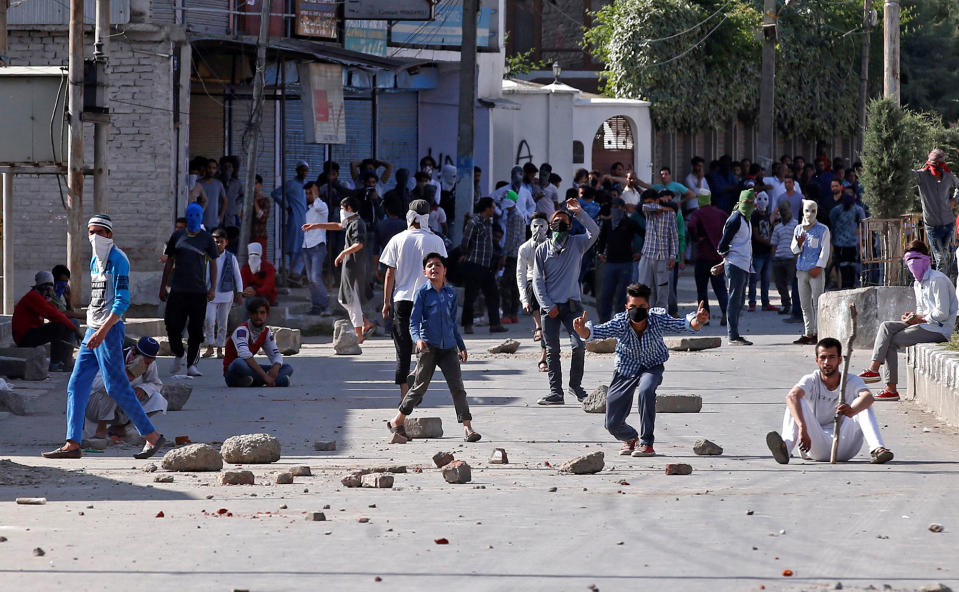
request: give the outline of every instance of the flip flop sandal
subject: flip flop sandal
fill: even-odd
[[[368,329],[364,329],[362,333],[365,339],[370,337],[374,334],[376,329],[376,325],[371,325]]]
[[[476,432],[472,432],[466,436],[465,437],[465,441],[470,442],[476,442],[480,440],[482,436],[478,433]]]
[[[538,363],[538,367],[540,372],[548,372],[548,364],[546,361],[542,361]]]

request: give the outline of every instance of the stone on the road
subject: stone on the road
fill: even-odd
[[[442,472],[444,478],[448,483],[455,484],[463,484],[471,481],[471,468],[465,461],[454,460],[443,467]]]
[[[692,468],[689,464],[681,463],[671,463],[666,465],[665,470],[665,475],[690,475],[692,472]]]
[[[724,452],[722,447],[706,439],[701,439],[696,441],[693,447],[693,450],[695,454],[703,456],[710,455],[720,455]]]
[[[159,483],[171,483],[175,481],[173,475],[166,475],[163,474],[154,476],[154,482]]]
[[[509,463],[507,454],[504,448],[494,448],[491,457],[489,461],[490,464],[507,464]]]
[[[351,322],[346,319],[339,319],[334,323],[333,344],[334,353],[338,355],[358,355],[363,353]]]
[[[441,468],[454,460],[453,454],[444,451],[440,451],[433,455],[432,459],[434,463],[437,468]]]
[[[361,487],[366,488],[392,488],[394,483],[394,478],[392,474],[386,473],[372,473],[361,476]]]
[[[304,465],[299,466],[294,466],[289,469],[288,473],[294,476],[312,476],[311,467]]]
[[[254,485],[254,476],[252,472],[244,470],[245,471],[226,471],[221,474],[220,479],[220,483],[224,485]]]
[[[614,353],[617,342],[617,338],[609,338],[607,339],[599,339],[587,341],[585,346],[587,351],[594,353],[606,354],[609,353]]]
[[[261,433],[232,436],[226,439],[221,446],[221,454],[226,462],[236,464],[262,464],[275,462],[280,459],[281,447],[279,440],[273,436]]]
[[[165,454],[161,463],[162,468],[169,471],[188,472],[219,471],[223,468],[223,458],[219,451],[210,445],[198,443],[174,449]]]
[[[688,337],[664,337],[663,339],[665,344],[669,350],[678,351],[699,351],[707,349],[722,347],[722,337],[702,336],[690,336]]]
[[[405,429],[408,437],[412,439],[428,439],[439,438],[443,436],[442,422],[441,418],[435,417],[419,417],[415,418],[407,418],[404,423]]]
[[[47,393],[45,391],[37,389],[26,389],[19,387],[6,389],[0,388],[0,409],[5,409],[15,415],[32,415],[39,411],[38,407],[42,399]]]
[[[288,472],[284,473],[280,473],[275,476],[274,481],[275,484],[291,484],[295,481],[293,480],[294,475]]]
[[[372,472],[368,469],[361,469],[346,476],[341,479],[341,484],[349,488],[361,487],[362,483],[362,477]]]
[[[605,465],[603,452],[598,451],[569,460],[560,467],[560,471],[575,474],[592,474],[601,471]]]
[[[582,404],[583,410],[587,413],[606,413],[606,401],[608,389],[608,385],[600,385],[589,394]]]
[[[144,472],[150,473],[155,472],[157,471],[157,467],[154,463],[150,463],[146,465],[141,469]]]
[[[488,352],[494,354],[500,353],[515,354],[520,345],[519,341],[510,338],[505,340],[501,344],[488,348]]]
[[[271,331],[274,337],[277,347],[282,355],[294,355],[299,353],[301,346],[301,334],[300,329],[294,329],[283,327],[271,327]]]
[[[661,394],[656,396],[656,413],[698,413],[702,408],[702,398],[697,395],[671,394],[663,395]]]
[[[174,383],[168,382],[162,385],[161,392],[162,396],[168,401],[168,411],[178,411],[182,409],[190,397],[192,392],[192,387],[179,383]]]
[[[314,511],[310,512],[307,512],[306,519],[308,521],[326,521],[326,517],[324,513],[319,511]]]
[[[335,441],[316,441],[313,445],[314,451],[336,451],[337,442]]]

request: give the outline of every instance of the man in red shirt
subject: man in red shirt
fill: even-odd
[[[50,371],[68,371],[73,352],[73,341],[72,334],[77,334],[82,340],[83,332],[73,324],[67,316],[46,300],[54,295],[54,279],[52,273],[47,271],[40,271],[35,274],[35,285],[15,306],[12,322],[13,338],[18,347],[36,347],[47,343],[51,343],[51,356]],[[45,320],[52,321],[45,324]]]
[[[728,294],[723,275],[711,275],[710,268],[723,261],[716,249],[721,238],[727,215],[724,211],[711,204],[711,195],[699,195],[699,209],[695,210],[688,220],[688,233],[694,245],[695,267],[694,275],[697,292],[697,301],[705,303],[705,310],[709,312],[709,303],[707,287],[710,283],[722,312],[721,325],[726,326],[726,313],[728,301]]]
[[[246,299],[257,296],[265,298],[271,306],[276,304],[278,293],[276,287],[276,272],[274,266],[262,257],[262,246],[258,243],[249,243],[248,248],[249,260],[241,269],[241,276],[244,286],[242,294]]]

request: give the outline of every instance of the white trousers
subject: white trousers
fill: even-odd
[[[825,269],[823,269],[816,278],[811,277],[809,271],[805,271],[797,270],[797,275],[800,303],[803,315],[805,335],[817,335],[817,326],[818,300],[824,291],[825,281]]]
[[[210,302],[207,305],[206,316],[204,322],[204,344],[208,346],[215,346],[221,348],[225,347],[227,327],[229,314],[232,306],[231,302],[220,303]]]
[[[844,416],[840,428],[839,446],[837,453],[837,461],[847,461],[857,455],[865,439],[870,451],[884,446],[879,430],[878,422],[872,409],[868,408],[851,418]],[[824,427],[820,425],[810,404],[802,397],[800,404],[803,416],[811,442],[810,450],[803,454],[803,458],[819,461],[830,461],[833,432],[833,424]],[[800,436],[799,426],[787,407],[784,415],[782,432],[781,434],[789,454],[798,443]]]
[[[347,303],[340,300],[340,304],[344,307],[354,328],[362,328],[364,325],[362,303],[360,299],[358,286],[355,281],[351,289],[351,302]]]

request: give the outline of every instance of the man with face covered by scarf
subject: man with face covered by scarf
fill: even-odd
[[[598,238],[599,229],[595,221],[585,212],[577,199],[573,198],[566,201],[566,209],[555,212],[552,218],[550,238],[537,246],[534,259],[534,293],[541,307],[542,334],[546,344],[550,394],[536,401],[541,405],[560,405],[564,403],[562,372],[560,360],[560,328],[564,327],[570,336],[572,344],[572,359],[570,363],[569,391],[581,402],[588,396],[581,384],[584,370],[585,344],[573,329],[573,320],[583,313],[581,288],[578,279],[584,253],[589,250]],[[570,235],[573,215],[586,229],[585,234]]]
[[[535,251],[538,246],[547,240],[549,231],[548,217],[543,212],[536,212],[533,216],[529,226],[532,237],[520,246],[517,253],[517,262],[515,279],[522,308],[527,313],[531,315],[535,324],[534,335],[534,341],[540,341],[542,351],[538,366],[541,372],[547,371],[545,342],[542,338],[542,323],[539,312],[542,307],[537,299],[533,288]]]
[[[197,366],[203,339],[203,329],[206,315],[207,303],[214,300],[218,276],[216,264],[219,254],[213,237],[200,227],[204,211],[197,203],[190,203],[186,209],[187,228],[172,233],[166,247],[165,254],[168,258],[163,271],[159,296],[161,301],[167,302],[164,318],[171,351],[175,358],[170,369],[171,376],[181,374],[185,362],[188,376],[202,376]],[[183,348],[182,335],[185,326],[188,330],[187,351]],[[168,281],[170,289],[169,296],[167,292]]]
[[[270,262],[263,258],[263,249],[259,243],[249,243],[248,248],[248,262],[240,269],[244,287],[242,294],[246,299],[258,296],[266,299],[271,306],[275,304],[278,294],[276,286],[276,273],[275,268]]]
[[[18,347],[36,347],[47,343],[51,343],[50,370],[60,372],[68,370],[73,352],[73,334],[83,337],[83,332],[73,324],[67,316],[46,299],[54,295],[54,278],[51,272],[41,271],[36,274],[34,287],[16,303],[12,320],[12,329],[14,341]],[[43,322],[49,319],[50,323]]]
[[[884,379],[887,388],[873,397],[877,400],[898,401],[900,396],[897,390],[898,378],[898,350],[919,343],[938,343],[948,341],[953,331],[959,306],[955,288],[948,276],[932,268],[929,250],[923,241],[915,240],[907,245],[903,257],[906,267],[915,280],[913,284],[917,310],[903,313],[900,321],[885,321],[880,326],[875,339],[871,365],[858,376],[868,383],[874,383]],[[879,375],[880,366],[884,366],[884,376]]]
[[[803,199],[802,221],[795,228],[791,243],[791,251],[798,256],[796,264],[800,303],[803,315],[804,334],[792,343],[802,345],[814,345],[818,342],[817,325],[818,303],[819,296],[824,292],[825,276],[823,272],[829,260],[831,244],[831,234],[827,226],[817,221],[818,205],[816,201]]]
[[[751,185],[747,184],[747,188],[741,192],[738,203],[724,225],[722,236],[716,250],[724,259],[724,267],[729,298],[727,308],[727,325],[728,341],[730,345],[753,345],[742,336],[739,329],[740,315],[745,303],[747,282],[752,268],[752,229],[751,218],[754,208],[755,193]]]
[[[923,167],[912,172],[918,186],[926,234],[929,236],[935,260],[936,270],[949,274],[952,259],[951,248],[955,225],[953,208],[959,198],[959,178],[951,171],[946,162],[944,150],[937,148],[929,152],[927,161]]]
[[[633,264],[633,242],[640,229],[638,224],[627,216],[625,200],[616,198],[611,201],[609,217],[602,220],[596,251],[600,260],[604,262],[602,269],[602,289],[597,307],[600,321],[604,323],[611,319],[613,309],[620,309],[625,306],[626,294],[626,287],[630,282]]]

